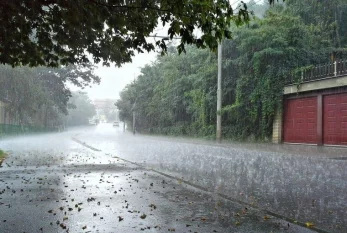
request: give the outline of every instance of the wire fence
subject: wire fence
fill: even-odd
[[[0,137],[10,136],[21,135],[31,134],[40,133],[45,133],[58,131],[57,129],[53,128],[40,127],[23,125],[18,125],[4,124],[0,124]]]

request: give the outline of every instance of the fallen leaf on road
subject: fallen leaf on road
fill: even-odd
[[[60,226],[62,229],[66,229],[66,225],[62,223],[61,222]]]
[[[306,222],[305,225],[310,228],[314,226],[315,225],[311,222]]]

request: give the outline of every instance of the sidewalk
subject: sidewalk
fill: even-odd
[[[341,160],[347,159],[347,147],[339,146],[320,146],[304,144],[289,144],[285,143],[279,144],[269,143],[263,142],[265,143],[237,142],[228,140],[224,140],[220,143],[213,140],[201,139],[197,138],[181,137],[157,136],[148,135],[144,135],[138,134],[148,139],[158,140],[165,141],[174,141],[193,144],[200,144],[205,145],[225,147],[234,148],[241,148],[243,149],[272,152],[286,154],[286,155],[303,156],[307,156],[320,158],[343,159]]]

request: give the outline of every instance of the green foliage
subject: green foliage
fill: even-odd
[[[1,159],[5,156],[5,152],[4,151],[0,149],[0,159]]]
[[[101,79],[93,73],[94,67],[88,63],[83,66],[71,66],[56,68],[36,67],[38,68],[20,67],[13,68],[5,65],[0,65],[0,100],[6,100],[7,105],[6,110],[10,113],[11,124],[31,125],[38,126],[52,127],[64,124],[62,116],[68,112],[67,106],[71,94],[69,89],[67,88],[66,83],[69,82],[75,85],[83,88],[91,83],[98,83]]]
[[[70,107],[68,115],[66,117],[67,125],[70,126],[84,125],[89,124],[89,119],[93,117],[96,113],[95,107],[91,102],[87,94],[83,92],[73,92],[71,97],[69,100],[69,105]]]
[[[154,133],[179,135],[183,134],[194,135],[205,135],[206,129],[215,118],[209,118],[210,106],[210,100],[215,98],[216,88],[214,79],[217,71],[215,55],[205,50],[198,50],[191,47],[187,47],[187,54],[178,55],[173,49],[169,49],[168,55],[163,57],[159,56],[156,62],[149,66],[143,67],[141,75],[120,94],[121,98],[116,104],[120,112],[120,118],[131,122],[132,118],[132,110],[136,110],[137,120],[137,130]],[[194,119],[195,123],[191,125],[191,119]]]
[[[2,163],[5,159],[7,155],[4,151],[0,149],[0,167]]]
[[[258,140],[265,140],[270,137],[272,130],[272,125],[276,109],[281,108],[283,88],[288,78],[316,64],[324,63],[337,56],[337,51],[343,51],[347,46],[336,35],[338,27],[338,34],[342,35],[342,25],[347,25],[342,19],[345,12],[340,12],[340,8],[333,8],[330,3],[326,5],[320,1],[316,4],[310,1],[288,0],[286,5],[279,4],[266,11],[263,19],[256,18],[246,26],[233,29],[235,39],[223,41],[223,92],[223,99],[222,120],[224,137],[243,140],[247,139]],[[215,134],[216,110],[217,61],[215,54],[205,50],[198,50],[193,47],[187,47],[187,55],[179,55],[169,50],[168,57],[159,57],[155,63],[142,69],[142,74],[122,92],[121,97],[117,104],[123,118],[131,123],[132,117],[132,111],[136,109],[137,119],[137,130],[148,132],[176,135],[187,135],[211,137]],[[327,5],[329,14],[335,10],[341,17],[332,17],[322,14]],[[342,4],[340,0],[333,0],[334,4]],[[321,17],[314,12],[322,12]],[[260,13],[262,8],[257,8]]]
[[[167,50],[167,42],[179,36],[180,42],[177,48],[180,53],[185,51],[185,45],[193,44],[200,48],[208,47],[213,50],[217,48],[218,41],[225,37],[231,38],[229,27],[232,21],[239,25],[249,20],[248,11],[242,6],[236,14],[231,7],[229,0],[148,0],[144,1],[136,0],[127,0],[123,1],[115,0],[67,0],[57,1],[35,0],[30,0],[0,1],[0,64],[8,64],[14,66],[26,65],[33,66],[55,66],[80,63],[85,63],[89,61],[88,54],[92,54],[92,60],[97,63],[101,61],[106,65],[115,62],[117,66],[131,61],[131,57],[137,52],[153,51],[157,48],[161,49],[164,54]],[[150,42],[145,38],[150,37],[155,28],[168,25],[168,37],[160,39],[154,42]],[[202,33],[198,39],[194,35],[196,28]]]

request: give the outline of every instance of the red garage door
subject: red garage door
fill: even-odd
[[[284,125],[284,142],[297,143],[303,143],[316,144],[318,143],[317,132],[317,97],[308,97],[310,98],[291,99],[285,100]]]
[[[347,92],[342,94],[328,95],[323,97],[324,114],[323,119],[323,138],[324,144],[341,145],[347,145]]]

